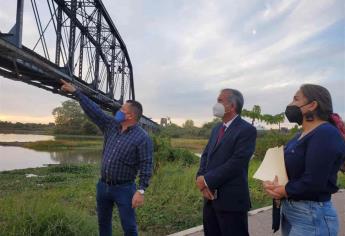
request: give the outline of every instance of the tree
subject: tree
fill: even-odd
[[[204,123],[200,129],[199,132],[199,136],[205,138],[209,138],[213,127],[218,123],[222,122],[223,121],[219,118],[215,118],[210,122]]]
[[[191,129],[195,127],[194,125],[194,121],[192,120],[186,120],[184,124],[181,126],[186,129]]]
[[[275,115],[265,114],[261,115],[261,120],[265,122],[266,124],[270,124],[270,125],[274,124],[278,124],[279,128],[280,131],[280,124],[284,121],[285,115],[284,117],[284,113],[280,113]]]
[[[94,134],[98,134],[99,132],[99,130],[97,126],[88,120],[85,120],[83,124],[82,125],[82,133],[85,134],[90,134],[90,135]]]
[[[184,136],[190,138],[190,137],[194,137],[198,136],[199,130],[199,128],[194,126],[194,121],[192,120],[186,120],[184,124],[182,125],[184,133]]]
[[[254,105],[251,111],[249,111],[245,109],[242,110],[241,114],[243,117],[247,117],[253,120],[251,122],[253,126],[255,124],[253,123],[257,120],[262,120],[261,109],[262,108],[258,105]]]
[[[161,130],[162,134],[165,135],[166,135],[172,138],[178,138],[182,137],[185,132],[184,132],[183,128],[173,123],[169,123],[171,124],[168,124],[164,127]]]
[[[285,117],[285,113],[283,112],[284,113],[280,113],[278,114],[273,116],[274,118],[275,124],[278,124],[279,128],[280,131],[280,125],[283,121],[284,123]]]
[[[95,134],[99,133],[98,128],[90,121],[88,119],[84,113],[79,105],[79,103],[73,100],[68,100],[63,102],[61,106],[54,109],[52,113],[55,119],[55,133],[72,134]]]
[[[273,115],[268,114],[264,114],[263,116],[262,114],[261,120],[265,122],[267,124],[271,124],[269,125],[274,124],[275,124],[274,117]]]

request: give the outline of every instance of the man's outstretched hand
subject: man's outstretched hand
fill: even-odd
[[[67,93],[72,93],[76,91],[76,90],[75,86],[67,82],[66,81],[61,79],[60,81],[63,85],[61,86],[61,90]]]

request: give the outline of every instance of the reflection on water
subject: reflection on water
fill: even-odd
[[[81,163],[89,163],[87,164],[95,163],[99,162],[101,157],[101,150],[67,150],[69,151],[51,152],[50,151],[50,156],[52,160],[56,161],[62,164]]]
[[[54,140],[54,136],[46,135],[42,135],[24,134],[0,134],[0,142],[30,142],[41,141],[50,140]]]
[[[37,167],[41,167],[47,164],[56,164],[61,163],[65,164],[76,163],[96,163],[100,161],[101,155],[101,150],[73,150],[54,152],[48,152],[36,151],[20,147],[4,146],[0,146],[0,171],[17,169],[21,169]]]
[[[35,167],[40,167],[46,164],[53,164],[58,162],[51,159],[49,152],[38,152],[20,147],[0,146],[0,171],[6,170],[21,169]]]

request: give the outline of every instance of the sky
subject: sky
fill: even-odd
[[[297,90],[303,83],[311,83],[323,85],[331,92],[334,111],[345,117],[345,8],[342,0],[315,0],[311,1],[291,0],[214,0],[167,0],[163,1],[145,0],[102,0],[126,45],[133,65],[136,99],[143,104],[145,115],[159,121],[161,117],[170,117],[174,123],[180,124],[191,118],[198,126],[212,119],[212,107],[215,103],[220,90],[224,88],[235,88],[243,93],[245,102],[244,107],[249,110],[255,105],[260,105],[262,113],[275,114],[283,112]],[[47,123],[53,121],[52,110],[63,102],[66,98],[25,84],[0,77],[0,120]],[[0,32],[6,32],[14,22],[16,1],[4,0],[0,2],[8,7],[0,9]],[[30,43],[30,33],[36,29],[31,8],[25,7],[23,44]]]

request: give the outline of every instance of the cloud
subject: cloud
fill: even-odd
[[[0,120],[27,122],[29,122],[31,118],[33,122],[40,122],[47,123],[53,121],[52,110],[56,107],[60,105],[67,98],[50,93],[46,91],[18,81],[14,81],[1,77],[0,78]]]
[[[323,85],[331,91],[335,110],[345,117],[345,102],[343,92],[345,88],[344,53],[344,11],[342,1],[332,0],[301,1],[295,0],[256,0],[230,1],[226,0],[210,1],[205,0],[195,1],[162,1],[144,0],[115,1],[105,0],[103,2],[126,44],[134,67],[136,98],[143,103],[145,114],[158,120],[162,117],[168,116],[180,123],[185,119],[194,119],[198,125],[211,119],[211,109],[221,88],[228,87],[236,88],[242,91],[245,97],[245,107],[249,109],[256,104],[260,105],[263,112],[274,114],[283,111],[300,85],[304,83],[315,83]],[[51,94],[51,107],[57,104],[60,97]],[[28,91],[23,91],[23,96],[37,96]],[[0,10],[0,19],[4,18]]]
[[[14,115],[8,114],[10,115],[4,114],[0,114],[0,121],[12,121],[24,123],[42,123],[46,124],[52,122],[54,122],[54,120],[52,116],[34,116],[18,115]]]

